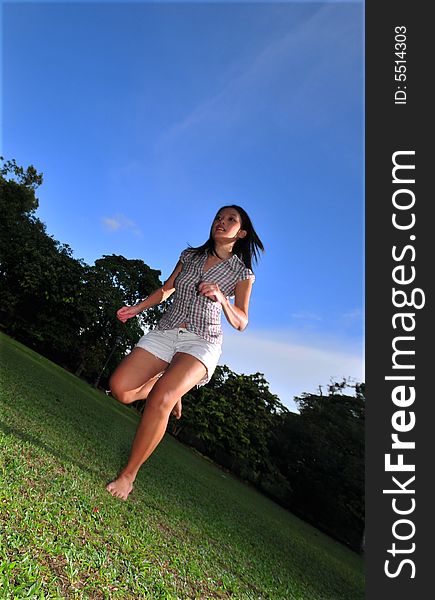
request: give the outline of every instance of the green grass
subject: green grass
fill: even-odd
[[[138,419],[136,414],[24,346],[0,333],[0,598],[136,599],[217,598],[308,600],[360,600],[364,594],[362,558],[311,527],[168,435],[139,472],[134,491],[127,502],[118,501],[105,491],[105,484],[114,477],[126,459]]]

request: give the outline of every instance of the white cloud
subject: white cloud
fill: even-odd
[[[113,231],[117,230],[121,227],[121,223],[115,218],[110,218],[106,217],[102,219],[102,221],[106,229]]]
[[[321,321],[322,317],[318,314],[307,311],[300,311],[296,313],[294,313],[291,315],[294,319],[308,321]]]
[[[269,383],[271,392],[278,395],[282,403],[292,410],[297,410],[292,398],[306,392],[316,393],[320,385],[324,388],[332,379],[340,380],[344,377],[350,377],[359,382],[364,381],[363,348],[348,340],[328,339],[309,335],[305,340],[296,332],[273,332],[247,331],[240,333],[226,331],[220,364],[227,364],[234,372],[249,374],[257,372],[264,373],[266,379]]]
[[[363,311],[359,308],[355,308],[355,309],[347,311],[341,315],[341,320],[347,324],[348,324],[361,321],[363,318]]]
[[[121,214],[118,214],[111,217],[102,217],[102,223],[104,227],[107,231],[129,230],[136,235],[141,235],[141,232],[137,225],[131,220]]]

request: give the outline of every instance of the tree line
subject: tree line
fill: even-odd
[[[237,374],[225,366],[218,366],[209,384],[189,392],[183,399],[183,417],[178,421],[171,418],[169,432],[181,441],[192,446],[293,512],[356,550],[360,550],[364,527],[364,384],[354,384],[354,396],[344,394],[348,381],[332,382],[326,394],[303,394],[295,399],[300,414],[290,412],[270,390],[263,374]],[[1,158],[0,181],[0,326],[9,334],[97,387],[106,389],[110,374],[147,328],[154,328],[164,309],[160,306],[146,311],[139,317],[122,324],[116,319],[116,310],[124,304],[134,304],[162,285],[159,272],[138,259],[132,260],[119,255],[104,255],[91,266],[73,256],[72,249],[49,235],[44,224],[35,214],[38,207],[36,190],[43,182],[43,176],[32,166],[25,168]]]

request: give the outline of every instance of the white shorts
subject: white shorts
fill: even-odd
[[[181,327],[168,330],[152,330],[140,338],[136,346],[146,350],[165,362],[170,363],[174,355],[178,352],[186,353],[193,356],[203,363],[207,370],[206,376],[196,385],[200,386],[208,383],[212,376],[222,352],[221,344],[214,344],[205,340],[196,334],[188,331],[186,328]]]

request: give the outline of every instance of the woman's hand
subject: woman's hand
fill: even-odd
[[[198,287],[198,291],[203,295],[209,298],[214,302],[218,302],[222,305],[226,302],[226,298],[222,292],[217,284],[206,282],[201,282]]]
[[[118,310],[116,314],[118,319],[123,323],[124,323],[129,319],[138,315],[141,311],[137,306],[128,307],[130,306],[124,306]]]

